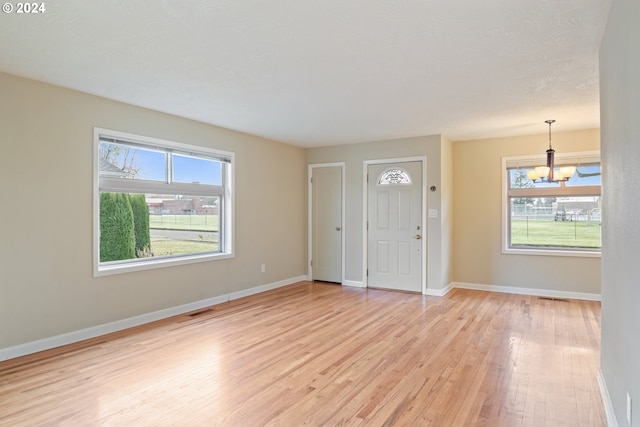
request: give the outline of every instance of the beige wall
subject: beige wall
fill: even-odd
[[[448,272],[443,272],[449,265],[449,257],[447,253],[443,254],[443,248],[449,248],[451,236],[448,228],[443,228],[442,211],[449,210],[449,205],[443,206],[442,188],[446,188],[445,204],[449,203],[451,188],[449,166],[443,167],[450,159],[450,143],[439,136],[420,137],[335,146],[307,149],[307,164],[313,164],[335,162],[345,162],[346,186],[346,223],[344,228],[346,243],[346,268],[345,277],[347,281],[363,283],[363,161],[421,156],[427,157],[427,187],[434,185],[439,189],[434,192],[427,191],[427,209],[438,209],[439,218],[427,220],[427,286],[428,290],[437,292],[448,285]],[[447,218],[444,223],[449,223]]]
[[[453,216],[454,187],[453,180],[453,143],[442,136],[441,141],[441,174],[442,178],[439,190],[440,194],[440,210],[439,214],[440,228],[442,231],[442,236],[448,236],[440,240],[440,275],[441,273],[440,283],[445,287],[451,284],[453,280],[453,257],[454,253],[453,236],[454,227]]]
[[[640,2],[632,0],[614,0],[600,54],[602,151],[604,179],[603,184],[602,328],[601,368],[617,423],[609,425],[629,426],[626,418],[627,392],[632,400],[632,426],[640,426],[640,334],[638,330],[640,323],[640,205],[640,83],[640,57],[638,53]]]
[[[529,155],[543,155],[547,147],[547,133],[541,135],[454,142],[453,147],[454,187],[453,218],[454,238],[453,281],[474,284],[529,288],[594,294],[600,294],[600,258],[588,258],[502,254],[502,168],[502,157]],[[554,147],[558,153],[599,150],[599,131],[594,129],[571,132],[556,132],[552,134]],[[541,130],[545,126],[541,120]]]
[[[306,182],[305,155],[303,149],[33,81],[0,74],[0,201],[0,349],[196,301],[305,275],[306,218],[305,213]],[[92,162],[93,126],[236,152],[235,258],[97,278],[92,277]],[[267,273],[259,272],[264,262]]]

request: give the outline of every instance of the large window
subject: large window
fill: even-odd
[[[94,128],[94,274],[99,275],[179,264],[232,256],[232,185],[234,154],[227,152],[102,129]]]
[[[519,253],[553,255],[596,256],[600,254],[601,246],[601,176],[599,152],[587,152],[556,155],[555,167],[575,166],[576,170],[573,176],[566,181],[560,182],[533,181],[528,177],[528,172],[545,163],[545,159],[537,157],[516,157],[503,159],[504,180],[503,209],[504,249],[505,253]]]

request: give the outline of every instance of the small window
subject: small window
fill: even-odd
[[[100,171],[100,176],[105,176],[110,175],[122,178],[148,180],[165,182],[167,179],[167,171],[166,167],[167,159],[167,153],[154,150],[144,149],[134,145],[129,145],[107,140],[105,140],[100,143],[99,149]]]
[[[378,185],[403,184],[411,184],[411,179],[407,172],[401,169],[397,168],[393,168],[385,171],[381,174],[378,180]]]
[[[556,167],[571,166],[575,167],[575,173],[567,180],[558,182],[534,181],[530,179],[528,173],[537,165],[544,163],[544,159],[536,157],[503,158],[505,180],[504,193],[504,247],[506,253],[514,253],[572,255],[581,255],[588,256],[599,255],[601,248],[601,172],[598,152],[568,154],[556,157]]]
[[[199,184],[220,185],[222,182],[222,170],[220,160],[173,154],[173,179],[175,182]]]
[[[232,256],[232,181],[233,153],[226,152],[95,128],[95,189],[94,230],[95,274],[99,275],[158,267]]]

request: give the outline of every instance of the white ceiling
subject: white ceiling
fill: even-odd
[[[45,2],[46,12],[36,15],[0,14],[0,70],[144,107],[301,146],[318,146],[443,133],[452,140],[459,140],[542,133],[547,131],[546,119],[557,119],[553,131],[599,127],[598,53],[611,0],[216,0],[165,1],[151,0],[58,0]]]

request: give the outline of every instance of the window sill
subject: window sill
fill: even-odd
[[[502,250],[502,254],[509,255],[523,255],[546,256],[578,257],[589,258],[601,258],[601,251],[596,251],[564,250],[540,249],[518,249],[506,248]]]
[[[134,261],[123,263],[106,263],[101,265],[96,263],[93,276],[96,277],[140,271],[196,263],[208,261],[232,258],[234,257],[234,253],[205,253],[207,254],[187,255],[189,256],[154,259],[152,260],[147,258],[145,261]]]

